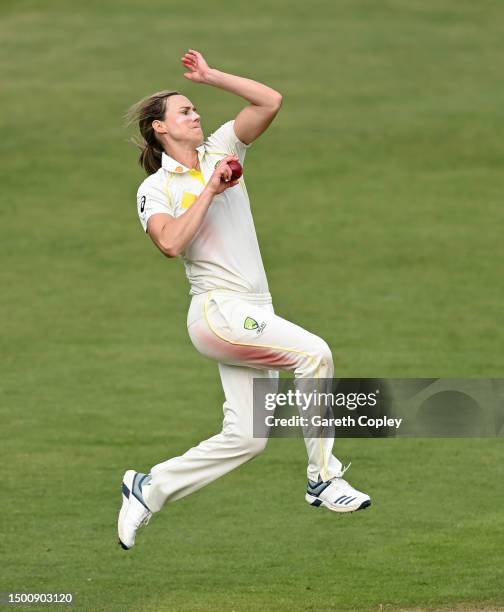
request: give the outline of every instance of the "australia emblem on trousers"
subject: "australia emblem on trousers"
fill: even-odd
[[[258,336],[263,331],[266,326],[266,322],[262,322],[260,325],[254,318],[247,316],[244,322],[244,329],[251,331],[255,331]]]

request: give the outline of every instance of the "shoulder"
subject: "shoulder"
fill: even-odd
[[[221,125],[215,130],[212,132],[207,140],[211,140],[213,138],[226,135],[229,136],[236,137],[234,130],[234,120],[229,120]]]
[[[144,231],[147,231],[147,223],[150,217],[155,214],[160,213],[168,214],[174,217],[172,199],[167,187],[167,180],[165,171],[161,168],[160,170],[144,179],[140,185],[137,192],[137,208],[139,217]]]
[[[226,122],[213,132],[205,141],[205,147],[208,152],[221,152],[226,154],[235,152],[236,148],[247,148],[248,146],[239,140],[234,130],[235,119]]]
[[[152,174],[145,178],[139,186],[137,191],[137,195],[147,194],[151,192],[156,192],[163,189],[166,179],[164,170],[161,167],[158,171]]]
[[[169,174],[161,168],[155,173],[143,180],[137,191],[137,203],[139,211],[143,212],[145,210],[154,209],[171,210],[173,206],[173,199],[169,185]]]

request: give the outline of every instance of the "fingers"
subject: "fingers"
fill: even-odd
[[[196,69],[196,62],[186,54],[186,55],[181,58],[181,60],[183,64],[186,68],[192,69]]]
[[[218,166],[216,167],[220,167],[222,164],[226,164],[226,166],[228,162],[233,160],[236,161],[240,161],[238,156],[233,154],[229,154],[231,155],[228,155],[218,162]]]
[[[186,77],[193,81],[201,83],[207,82],[206,81],[207,74],[210,69],[202,54],[195,50],[189,49],[181,58],[181,62],[186,69],[194,74],[194,78]]]
[[[196,65],[199,59],[202,57],[200,53],[196,51],[192,50],[188,50],[181,59],[183,63],[186,63]]]
[[[216,194],[221,193],[227,189],[235,186],[239,184],[239,179],[231,180],[232,175],[232,171],[230,167],[226,164],[221,162],[225,161],[223,159],[215,169],[210,181],[211,188],[214,190]],[[235,157],[233,156],[227,156],[230,157]]]
[[[223,159],[216,168],[214,172],[215,178],[219,181],[228,183],[231,179],[233,173],[232,170],[226,162],[226,159]],[[235,157],[233,156],[229,156],[228,162]]]
[[[232,171],[227,162],[234,160],[239,162],[238,156],[234,155],[228,155],[220,161],[216,169],[221,180],[227,182],[231,179]]]
[[[229,182],[231,178],[232,174],[232,170],[227,164],[223,164],[222,163],[220,177],[221,175],[221,180],[224,180],[225,182]]]
[[[206,61],[201,53],[193,49],[189,49],[184,55],[181,59],[184,64],[191,67],[203,69],[204,68],[209,68]]]
[[[220,163],[227,163],[227,162],[232,160],[239,161],[239,157],[238,156],[234,154],[230,154],[223,158]]]
[[[196,70],[197,68],[197,59],[193,54],[189,53],[185,53],[183,57],[182,56],[181,61],[185,67],[191,70]]]
[[[230,168],[225,164],[221,162],[215,169],[212,178],[214,178],[218,181],[225,180],[229,175]]]

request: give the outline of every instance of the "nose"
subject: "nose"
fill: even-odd
[[[193,111],[192,115],[192,119],[196,121],[198,121],[200,120],[200,116],[197,112]]]

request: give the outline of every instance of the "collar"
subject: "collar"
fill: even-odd
[[[162,154],[162,167],[168,171],[173,173],[180,174],[191,171],[191,169],[185,166],[164,152]],[[203,144],[196,148],[200,162],[205,150],[205,145]]]

